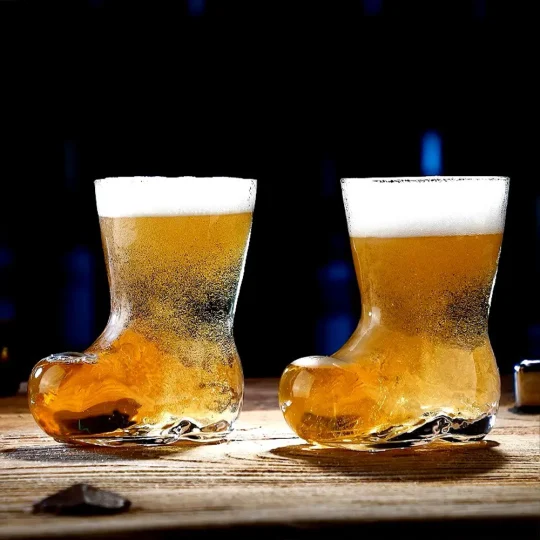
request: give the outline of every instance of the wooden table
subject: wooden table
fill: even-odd
[[[289,430],[277,408],[277,380],[253,380],[247,382],[245,406],[233,438],[220,445],[131,449],[71,448],[55,442],[38,429],[29,414],[24,396],[0,400],[0,538],[75,537],[85,536],[175,538],[178,534],[197,537],[224,531],[242,536],[291,538],[335,534],[362,536],[386,533],[399,536],[433,534],[437,538],[490,537],[506,530],[517,538],[540,538],[540,417],[511,413],[511,394],[505,394],[496,426],[487,443],[449,448],[404,450],[372,454],[332,449],[311,449]],[[85,518],[31,514],[32,503],[75,482],[85,482],[123,494],[134,502],[130,512],[114,516]]]

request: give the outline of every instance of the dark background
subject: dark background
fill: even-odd
[[[109,300],[92,180],[108,176],[155,175],[238,176],[259,179],[252,237],[236,316],[235,333],[246,376],[278,376],[289,362],[304,355],[331,353],[345,341],[359,319],[360,301],[354,274],[339,183],[341,177],[420,175],[506,175],[512,177],[507,223],[489,330],[501,370],[507,374],[517,360],[538,354],[538,253],[537,88],[533,83],[538,64],[533,41],[535,33],[532,2],[486,0],[454,1],[373,0],[308,2],[253,0],[158,1],[72,0],[65,2],[0,2],[1,52],[0,75],[0,319],[11,322],[2,329],[24,380],[35,362],[51,352],[85,349],[107,324]]]

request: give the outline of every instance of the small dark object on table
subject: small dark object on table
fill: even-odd
[[[129,510],[131,503],[129,500],[113,492],[102,490],[87,484],[75,484],[48,497],[33,505],[33,509],[34,513],[53,513],[59,515],[103,515],[120,513]]]

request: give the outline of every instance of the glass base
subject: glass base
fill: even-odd
[[[216,444],[224,441],[233,429],[232,424],[222,421],[206,426],[201,427],[190,420],[184,419],[168,430],[160,430],[144,426],[133,426],[129,428],[112,432],[88,435],[79,434],[63,437],[53,437],[57,442],[75,445],[86,445],[116,447],[159,446],[185,443],[190,444]]]
[[[495,422],[496,414],[487,414],[472,422],[457,418],[452,418],[442,415],[432,419],[413,430],[388,439],[388,432],[400,428],[397,427],[378,434],[373,434],[367,438],[359,439],[344,439],[333,441],[307,441],[320,446],[343,448],[351,450],[375,452],[389,450],[404,449],[417,446],[421,446],[438,441],[450,443],[468,443],[480,441],[490,432]]]

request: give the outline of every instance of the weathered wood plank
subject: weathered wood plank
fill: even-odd
[[[509,411],[511,396],[505,395],[496,426],[486,443],[474,445],[398,451],[372,454],[333,449],[313,449],[294,436],[285,423],[277,407],[277,381],[267,381],[248,381],[244,409],[235,433],[227,443],[218,445],[135,449],[73,448],[56,443],[39,430],[29,414],[23,397],[0,400],[0,538],[25,538],[54,536],[114,535],[179,530],[188,531],[211,527],[240,527],[330,524],[348,526],[399,521],[473,519],[492,523],[496,520],[540,520],[540,416],[517,415]],[[127,514],[93,519],[32,515],[31,508],[34,501],[76,482],[85,482],[121,493],[133,500],[133,509]]]

